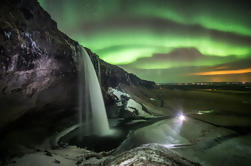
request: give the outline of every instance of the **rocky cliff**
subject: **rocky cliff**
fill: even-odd
[[[77,79],[77,57],[81,55],[79,50],[81,46],[80,45],[58,30],[56,22],[52,20],[48,13],[42,9],[36,0],[2,0],[0,8],[0,109],[0,132],[2,128],[26,114],[32,114],[41,113],[41,111],[48,112],[52,115],[64,113],[71,114],[67,108],[72,108],[76,107]],[[146,88],[152,88],[156,85],[152,82],[145,81],[140,79],[136,76],[128,73],[119,67],[109,64],[99,59],[97,55],[91,52],[91,50],[87,49],[100,79],[104,91],[109,87],[115,87],[122,84],[145,87]],[[56,110],[62,110],[57,112]]]

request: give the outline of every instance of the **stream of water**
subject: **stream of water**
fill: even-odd
[[[109,125],[105,107],[101,90],[98,78],[92,62],[87,52],[83,47],[81,51],[79,58],[79,102],[78,100],[79,106],[79,124],[81,129],[82,127],[81,133],[82,131],[82,135],[96,135],[100,136],[109,135],[111,132]]]

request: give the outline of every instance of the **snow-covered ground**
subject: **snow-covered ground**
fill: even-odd
[[[108,155],[100,153],[94,153],[84,149],[78,148],[74,146],[70,146],[68,147],[55,150],[51,150],[40,152],[31,153],[24,156],[20,158],[14,158],[8,166],[69,166],[126,166],[131,165],[136,166],[149,165],[153,166],[166,165],[168,164],[173,165],[192,166],[196,165],[196,164],[182,157],[175,152],[169,149],[164,146],[157,144],[147,144],[141,146],[122,153],[115,155]]]
[[[29,154],[22,156],[24,157],[18,158],[14,158],[8,166],[60,166],[58,165],[65,166],[76,166],[76,163],[83,158],[84,155],[90,153],[90,152],[84,149],[81,149],[74,146],[70,146],[65,148],[55,150],[51,150],[51,149],[46,151],[36,152]]]
[[[123,106],[122,100],[122,96],[130,97],[130,95],[126,93],[120,91],[116,89],[109,87],[108,90],[108,94],[112,96],[115,96],[117,100],[116,101],[116,105],[119,106]]]
[[[138,147],[130,150],[114,156],[115,157],[108,158],[107,162],[107,165],[116,166],[140,166],[144,165],[153,166],[167,166],[171,165],[176,166],[195,166],[195,165],[199,166],[199,164],[197,163],[192,162],[180,156],[180,155],[173,151],[159,144],[145,144]]]
[[[241,135],[231,130],[219,127],[187,117],[182,121],[177,117],[157,122],[151,125],[143,127],[131,132],[127,138],[116,151],[113,155],[104,152],[98,153],[93,152],[73,146],[68,146],[64,148],[54,149],[38,150],[19,158],[14,158],[7,166],[55,166],[57,165],[68,166],[100,165],[114,166],[139,165],[158,165],[173,164],[177,162],[186,165],[196,165],[193,161],[200,163],[205,166],[215,165],[216,166],[226,164],[230,166],[242,165],[248,166],[251,161],[250,157],[251,153],[251,142],[250,144],[251,134]],[[182,158],[177,154],[182,154]]]
[[[235,165],[249,166],[251,162],[251,158],[248,156],[251,156],[251,134],[242,135],[232,130],[220,127],[215,126],[204,122],[187,117],[184,121],[179,120],[179,117],[163,120],[146,127],[140,128],[130,134],[117,150],[118,153],[138,146],[142,144],[158,143],[164,146],[172,149],[177,152],[179,152],[182,156],[194,161],[201,163],[204,166],[212,166],[210,165],[218,166],[222,165],[237,166]]]
[[[108,93],[109,95],[114,97],[115,96],[116,101],[116,105],[119,106],[124,106],[124,109],[130,112],[136,112],[137,115],[143,117],[155,117],[144,110],[142,104],[139,103],[133,99],[131,97],[129,94],[123,92],[113,88],[109,87],[108,89]]]

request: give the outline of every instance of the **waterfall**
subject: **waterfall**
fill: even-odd
[[[87,52],[83,47],[79,50],[81,51],[79,55],[79,90],[79,119],[80,131],[85,133],[82,134],[85,135],[97,135],[102,136],[110,134],[111,131],[109,125],[102,94],[98,78],[92,62]]]

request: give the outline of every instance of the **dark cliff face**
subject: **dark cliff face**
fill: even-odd
[[[2,0],[0,7],[0,109],[0,129],[28,112],[34,112],[46,110],[52,111],[76,106],[77,82],[77,57],[82,55],[79,52],[80,47],[77,42],[72,40],[57,29],[57,24],[50,18],[49,14],[42,9],[36,0]],[[103,89],[110,87],[115,87],[120,84],[124,84],[138,86],[142,86],[148,88],[152,88],[156,85],[152,82],[144,81],[116,66],[108,64],[100,59],[87,48],[93,62],[98,75],[100,77]]]
[[[56,105],[64,107],[73,103],[74,95],[74,89],[71,87],[75,87],[76,79],[76,49],[77,43],[70,39],[64,34],[57,30],[57,25],[44,10],[40,7],[38,2],[33,0],[5,0],[1,2],[0,11],[0,105],[1,109],[0,114],[0,128],[20,117],[28,111],[41,109],[46,106],[51,105]]]

